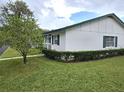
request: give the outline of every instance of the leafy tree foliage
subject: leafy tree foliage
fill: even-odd
[[[28,7],[25,2],[21,1],[17,1],[13,2],[10,2],[6,4],[6,5],[1,8],[2,12],[2,18],[1,16],[2,23],[3,27],[2,25],[4,31],[2,31],[6,34],[5,36],[7,37],[5,37],[7,44],[8,44],[13,48],[15,48],[23,57],[23,61],[25,65],[27,62],[27,53],[28,53],[30,48],[33,46],[36,46],[34,47],[42,49],[42,44],[43,40],[42,35],[42,31],[38,26],[36,23],[36,21],[33,15],[33,13]]]

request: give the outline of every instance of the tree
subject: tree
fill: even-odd
[[[2,15],[1,13],[2,17],[2,22],[4,30],[4,33],[6,33],[6,40],[7,44],[8,44],[13,48],[15,48],[23,57],[23,61],[25,65],[27,62],[27,55],[29,51],[29,49],[33,46],[31,45],[35,45],[38,48],[42,49],[42,44],[43,40],[42,35],[42,31],[38,26],[36,23],[36,20],[34,19],[33,12],[32,13],[28,7],[25,2],[21,1],[16,1],[14,2],[10,2],[6,4],[6,5],[1,8],[2,10]]]

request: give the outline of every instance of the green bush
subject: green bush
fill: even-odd
[[[85,61],[94,60],[105,58],[110,57],[122,55],[124,55],[124,49],[120,49],[108,50],[92,51],[87,51],[73,52],[61,52],[50,50],[43,49],[45,50],[41,51],[45,54],[45,56],[51,59],[60,61],[71,62]]]

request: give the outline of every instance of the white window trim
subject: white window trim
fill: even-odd
[[[108,49],[113,48],[111,49],[116,48],[116,37],[118,36],[104,36],[107,37],[113,37],[114,39],[113,43],[115,44],[112,46],[106,46],[105,44],[105,48],[110,48]],[[118,42],[118,41],[117,40],[117,42]]]

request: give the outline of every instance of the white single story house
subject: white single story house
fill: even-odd
[[[44,33],[45,38],[44,43],[45,48],[58,51],[87,51],[98,50],[115,49],[124,48],[124,25],[123,21],[122,21],[113,13],[111,14],[109,14],[99,17],[89,20],[76,24],[62,28],[54,30],[49,31]]]

